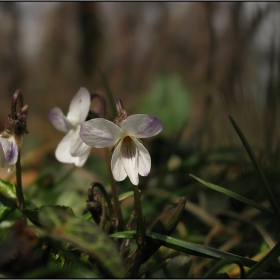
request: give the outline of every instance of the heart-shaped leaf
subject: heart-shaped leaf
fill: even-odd
[[[8,182],[0,179],[0,222],[4,221],[17,207],[16,202],[16,194],[15,185]]]
[[[55,206],[44,206],[39,209],[39,221],[50,234],[51,237],[57,240],[69,242],[72,245],[78,247],[92,256],[112,277],[119,278],[123,277],[121,268],[122,266],[121,259],[115,244],[113,240],[103,231],[96,224],[89,222],[77,217],[70,213]]]

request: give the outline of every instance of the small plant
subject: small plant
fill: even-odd
[[[24,194],[22,183],[22,177],[20,153],[24,136],[27,131],[27,120],[28,106],[24,104],[21,90],[16,91],[12,99],[11,111],[7,119],[5,129],[0,135],[0,161],[1,167],[8,165],[8,173],[16,167],[16,184],[0,179],[0,224],[5,230],[1,236],[0,255],[0,272],[2,277],[41,278],[141,278],[172,276],[191,278],[195,276],[193,270],[195,266],[190,256],[195,256],[200,258],[218,260],[204,275],[205,278],[221,277],[229,277],[228,273],[220,271],[226,266],[237,265],[240,278],[249,278],[260,277],[265,271],[280,276],[280,267],[276,260],[280,254],[280,243],[278,243],[258,262],[246,257],[175,237],[171,237],[190,204],[186,198],[178,195],[182,190],[177,191],[164,198],[164,203],[173,199],[172,205],[159,210],[158,217],[147,224],[143,211],[146,198],[141,200],[141,196],[145,191],[145,179],[156,174],[153,170],[153,158],[140,139],[158,135],[163,129],[163,123],[154,116],[146,114],[128,115],[120,98],[116,98],[116,109],[117,115],[113,121],[106,119],[106,104],[104,96],[99,92],[90,92],[82,86],[70,103],[69,111],[65,116],[60,108],[55,108],[50,111],[49,118],[54,127],[65,134],[55,150],[55,157],[62,164],[73,164],[79,168],[84,168],[93,148],[104,149],[110,185],[109,189],[101,182],[93,181],[79,188],[86,189],[88,195],[84,197],[84,216],[80,216],[69,206],[56,203],[37,206],[32,197]],[[259,175],[273,209],[271,209],[236,193],[190,175],[196,180],[206,186],[265,213],[280,222],[280,208],[273,190],[269,185],[253,152],[235,121],[230,117],[231,121],[246,149]],[[60,182],[53,186],[54,194],[67,176],[76,169],[72,169]],[[122,204],[128,198],[132,199],[130,206],[124,211]],[[92,99],[99,99],[99,104],[92,110],[90,110]],[[127,191],[123,191],[118,184],[125,181]],[[152,201],[151,206],[157,209],[158,201]],[[166,169],[157,169],[156,171],[165,173]],[[162,181],[157,179],[158,189]],[[67,194],[67,189],[60,192]],[[165,274],[160,274],[162,268]]]

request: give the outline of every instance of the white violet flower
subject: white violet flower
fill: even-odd
[[[55,155],[58,161],[65,163],[74,163],[75,165],[80,167],[83,166],[89,155],[91,148],[82,141],[79,135],[80,128],[81,124],[85,121],[89,111],[91,102],[90,94],[86,88],[81,87],[70,103],[69,111],[66,117],[64,115],[61,109],[56,107],[51,110],[49,114],[50,120],[56,129],[65,133],[67,133],[61,141],[58,146],[55,152]]]
[[[121,124],[119,128],[116,124],[105,119],[99,118],[92,119],[85,122],[81,125],[80,134],[81,139],[88,145],[92,147],[101,148],[113,146],[115,145],[111,161],[111,167],[113,175],[116,181],[122,181],[128,176],[130,180],[134,185],[138,185],[139,182],[138,173],[142,176],[146,176],[149,174],[151,166],[151,159],[148,151],[138,139],[139,138],[147,138],[158,134],[162,129],[162,122],[154,116],[143,114],[129,115]]]
[[[6,162],[9,166],[8,172],[11,172],[13,169],[15,164],[16,164],[18,157],[18,146],[15,140],[14,136],[12,136],[8,138],[3,138],[2,135],[4,134],[0,135],[0,147],[1,145],[0,152],[0,166],[2,167],[6,166],[5,165]]]

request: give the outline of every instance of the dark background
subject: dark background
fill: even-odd
[[[277,154],[279,144],[279,22],[280,3],[268,2],[136,2],[69,2],[19,3],[2,2],[0,6],[0,89],[1,98],[0,123],[3,130],[5,120],[9,112],[11,96],[17,88],[21,88],[24,94],[25,103],[29,105],[28,134],[25,138],[22,150],[32,153],[44,147],[46,151],[53,151],[63,135],[54,129],[48,119],[49,110],[57,106],[67,113],[70,101],[81,86],[87,87],[90,91],[99,90],[107,96],[101,72],[105,75],[114,97],[120,96],[128,113],[150,113],[160,118],[164,125],[163,135],[173,138],[184,125],[182,139],[188,139],[196,133],[200,133],[194,144],[202,151],[214,147],[229,146],[240,142],[227,117],[227,112],[233,115],[252,146],[264,148],[269,152]],[[111,120],[115,117],[109,108],[107,117]]]

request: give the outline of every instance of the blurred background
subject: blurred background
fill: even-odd
[[[95,90],[102,91],[109,102],[106,86],[106,82],[115,97],[120,96],[129,114],[148,113],[156,116],[162,120],[164,128],[154,146],[158,147],[157,158],[164,161],[172,160],[172,154],[166,154],[166,148],[181,143],[181,149],[175,153],[175,162],[190,158],[190,154],[206,153],[225,149],[220,155],[210,153],[216,164],[230,149],[230,157],[243,157],[232,148],[238,145],[244,153],[241,143],[226,114],[231,113],[256,153],[262,155],[274,167],[278,167],[279,151],[279,89],[280,4],[272,2],[135,2],[71,2],[16,3],[2,2],[0,6],[0,74],[1,96],[0,125],[2,131],[10,107],[11,97],[16,89],[22,89],[25,103],[29,104],[28,130],[23,147],[23,166],[36,171],[42,166],[42,158],[47,154],[52,155],[63,134],[55,130],[48,118],[48,112],[54,107],[60,107],[66,115],[71,100],[82,85],[91,91]],[[107,116],[110,121],[115,117],[108,104]],[[98,154],[99,150],[93,149],[92,154]]]
[[[189,172],[205,180],[227,188],[256,201],[268,204],[265,193],[246,153],[228,118],[228,113],[233,116],[259,159],[270,184],[279,192],[280,178],[279,120],[280,76],[280,4],[276,2],[41,2],[1,2],[0,7],[0,130],[4,129],[4,124],[10,108],[11,98],[16,89],[22,89],[25,103],[29,104],[28,131],[22,149],[23,183],[29,189],[25,192],[37,206],[56,203],[70,206],[79,213],[84,212],[88,183],[96,179],[109,187],[109,180],[102,151],[94,148],[84,168],[78,169],[62,184],[59,178],[66,172],[71,172],[71,166],[58,163],[54,156],[55,149],[64,134],[55,130],[48,118],[49,111],[55,107],[60,107],[66,115],[71,100],[81,86],[103,92],[108,103],[108,120],[114,119],[106,87],[108,84],[114,97],[120,96],[129,114],[146,113],[157,116],[163,122],[164,130],[158,135],[144,142],[152,156],[152,169],[150,175],[140,179],[140,188],[147,191],[143,200],[143,209],[148,226],[164,206],[166,199],[175,193],[187,197],[189,204],[182,223],[178,225],[180,238],[212,245],[216,248],[225,245],[224,250],[236,249],[239,254],[254,256],[263,244],[263,239],[250,226],[243,231],[243,224],[231,220],[233,210],[252,221],[262,221],[272,233],[278,234],[275,224],[265,216],[260,220],[257,214],[243,215],[244,205],[204,187],[189,177]],[[215,235],[214,226],[218,223],[224,231],[218,240],[210,241]],[[130,191],[131,186],[127,179],[120,184],[119,192]],[[10,176],[5,169],[0,169],[0,177],[4,179]],[[126,219],[129,214],[125,201],[123,205]],[[226,233],[232,237],[232,243],[228,244]],[[227,231],[229,223],[236,231]]]
[[[48,118],[48,112],[54,107],[60,107],[66,115],[71,100],[82,85],[91,91],[96,90],[103,92],[108,102],[107,83],[115,97],[120,96],[129,114],[148,113],[156,116],[162,120],[164,128],[154,145],[159,150],[155,152],[158,160],[180,162],[184,158],[189,159],[192,154],[203,154],[204,160],[206,152],[224,149],[222,154],[212,156],[212,162],[218,163],[230,147],[230,158],[240,156],[233,148],[237,145],[245,152],[226,114],[231,113],[256,153],[274,167],[278,168],[279,150],[279,86],[280,4],[272,2],[150,2],[143,3],[115,2],[45,2],[41,3],[27,2],[2,2],[0,6],[0,74],[1,96],[0,125],[4,130],[4,124],[10,108],[11,97],[16,89],[21,88],[24,95],[24,100],[29,106],[28,130],[23,147],[23,166],[39,170],[45,154],[54,155],[54,150],[64,134],[55,130]],[[181,143],[180,150],[169,155],[166,150],[173,142],[176,147]],[[114,116],[108,105],[108,119],[113,120]],[[100,153],[98,149],[93,149],[92,154]]]
[[[147,112],[163,118],[165,127],[163,132],[170,135],[180,129],[185,124],[184,136],[186,140],[196,130],[204,128],[197,143],[203,149],[215,146],[226,145],[238,139],[232,136],[233,131],[227,117],[227,113],[232,114],[246,134],[251,144],[265,146],[273,152],[277,150],[279,135],[278,107],[279,99],[279,31],[280,21],[279,12],[280,4],[272,2],[190,2],[186,3],[158,2],[139,3],[103,2],[79,2],[9,3],[0,3],[0,68],[1,104],[0,119],[2,128],[7,115],[11,97],[17,88],[21,88],[24,94],[25,103],[29,104],[30,110],[28,124],[30,134],[26,138],[24,148],[29,150],[62,136],[53,129],[48,119],[48,111],[58,105],[66,114],[71,99],[81,86],[106,93],[101,72],[105,77],[115,97],[120,96],[126,108],[131,114]],[[108,118],[114,118],[109,110]]]

